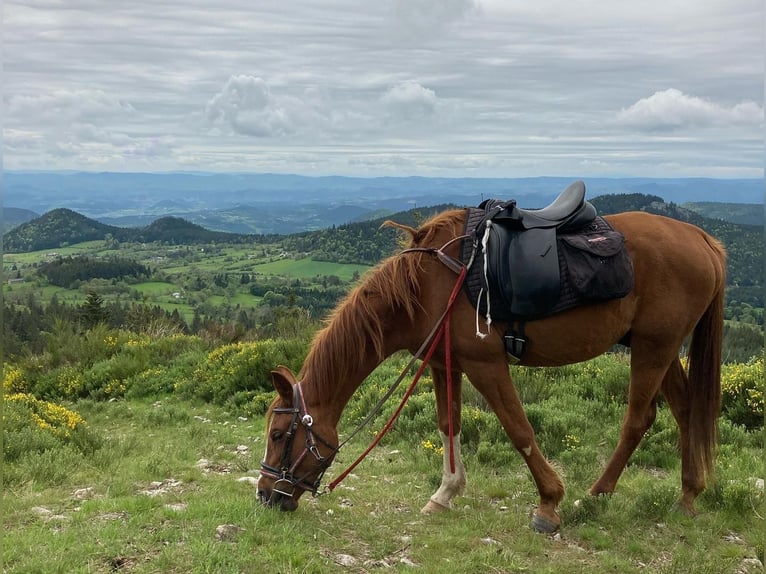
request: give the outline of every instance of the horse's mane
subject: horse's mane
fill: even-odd
[[[324,328],[317,333],[299,376],[299,380],[303,380],[305,374],[311,372],[313,389],[323,397],[332,396],[332,390],[338,382],[347,379],[358,365],[365,362],[371,349],[380,362],[385,358],[384,335],[385,320],[393,312],[403,312],[409,320],[413,319],[420,306],[421,253],[396,254],[384,260],[366,274],[361,283],[350,292],[329,315]],[[461,210],[439,213],[417,229],[396,226],[409,232],[412,236],[409,247],[428,245],[439,232],[445,229],[454,229],[465,212]]]

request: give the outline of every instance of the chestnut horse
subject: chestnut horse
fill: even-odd
[[[726,258],[722,245],[696,226],[661,216],[634,211],[605,217],[624,237],[634,266],[634,289],[623,298],[576,307],[526,324],[529,347],[520,365],[558,366],[587,360],[607,352],[615,343],[629,336],[631,354],[628,402],[619,441],[601,476],[590,488],[591,496],[612,493],[627,462],[655,418],[658,396],[663,394],[680,429],[682,470],[680,508],[693,515],[695,498],[704,488],[713,463],[720,403],[720,369]],[[317,334],[298,377],[282,366],[271,372],[277,396],[269,412],[266,451],[257,488],[258,497],[264,504],[294,511],[303,492],[316,492],[322,475],[338,451],[338,420],[354,392],[383,359],[403,348],[415,354],[444,311],[457,275],[437,258],[419,251],[391,256],[369,272],[332,313],[325,327]],[[553,532],[561,526],[557,509],[564,495],[563,483],[539,449],[509,372],[509,363],[502,337],[506,325],[493,323],[490,335],[479,339],[475,333],[475,311],[463,290],[454,303],[451,320],[451,378],[447,378],[446,355],[440,347],[431,359],[439,428],[445,446],[442,483],[423,509],[426,513],[447,509],[466,484],[465,472],[459,449],[462,373],[484,397],[530,470],[541,497],[531,524],[536,531]],[[395,225],[411,234],[410,247],[445,247],[444,252],[457,259],[460,241],[451,241],[463,234],[466,210],[451,210],[437,215],[417,229]],[[683,342],[691,334],[688,376],[678,356]],[[453,412],[454,441],[448,439],[449,408]]]

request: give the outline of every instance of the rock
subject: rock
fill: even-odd
[[[736,574],[754,574],[758,572],[763,572],[763,563],[757,558],[744,558],[736,571]]]
[[[85,488],[77,489],[72,492],[72,497],[79,500],[91,499],[94,495],[94,491],[93,487],[87,487]]]
[[[216,527],[215,539],[220,542],[232,542],[236,540],[239,535],[243,533],[245,529],[236,525],[230,524],[224,524]]]
[[[47,517],[53,514],[52,511],[46,508],[37,506],[32,508],[31,507],[31,511],[39,516],[43,517]]]
[[[248,453],[249,449],[250,448],[246,445],[238,445],[236,448],[236,452],[241,454],[245,454]]]
[[[182,512],[186,510],[188,506],[186,503],[169,503],[164,505],[164,508],[176,512]]]
[[[399,557],[399,562],[404,565],[411,567],[418,567],[418,565],[407,557]]]
[[[357,564],[357,558],[347,554],[336,554],[333,559],[338,565],[346,567],[351,567]]]
[[[258,481],[258,477],[248,476],[244,476],[237,479],[237,482],[243,483],[247,483],[253,486],[257,486]]]

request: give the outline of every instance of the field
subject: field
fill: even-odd
[[[222,367],[205,364],[224,359],[221,348],[186,369],[195,381],[185,382],[180,357],[187,357],[196,343],[177,337],[178,358],[154,366],[141,375],[125,378],[125,387],[110,400],[81,399],[64,403],[87,420],[87,438],[39,453],[21,454],[5,467],[5,572],[67,572],[259,572],[302,573],[394,571],[444,572],[625,573],[701,573],[756,572],[757,559],[763,561],[763,435],[723,419],[715,479],[698,499],[699,516],[690,519],[672,509],[681,487],[676,425],[664,405],[611,498],[591,499],[586,493],[615,444],[624,406],[625,358],[607,356],[571,368],[518,370],[515,377],[541,446],[564,479],[568,491],[561,507],[563,530],[552,536],[536,534],[528,527],[537,494],[529,473],[474,390],[467,388],[463,418],[463,443],[469,482],[466,491],[447,514],[424,516],[419,511],[439,484],[441,464],[430,380],[424,380],[391,433],[336,491],[313,499],[305,495],[295,514],[266,509],[257,504],[253,483],[264,447],[264,421],[258,397],[240,407],[229,400],[203,402],[194,397],[208,377],[225,386],[247,348],[233,345]],[[377,368],[346,409],[340,430],[348,432],[397,375],[405,361],[397,356]],[[389,403],[373,424],[344,450],[325,478],[326,484],[356,457],[395,406]],[[153,349],[160,342],[132,340],[121,347]],[[164,384],[178,387],[175,394],[160,390]]]

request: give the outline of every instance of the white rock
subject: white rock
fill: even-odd
[[[334,561],[338,564],[345,567],[350,567],[356,565],[357,561],[355,557],[345,554],[336,554],[334,557]]]
[[[237,479],[237,482],[250,484],[253,486],[257,486],[258,480],[258,478],[251,476],[244,476]]]
[[[84,488],[73,490],[72,497],[76,499],[81,500],[92,498],[94,494],[94,490],[93,487],[88,487]]]

